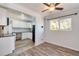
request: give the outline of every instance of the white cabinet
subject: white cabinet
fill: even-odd
[[[20,28],[26,28],[26,22],[18,20],[14,20],[12,21],[13,23],[13,27]]]
[[[13,27],[20,27],[20,22],[19,24],[18,20],[13,19],[12,21]]]
[[[32,39],[32,33],[28,33],[28,36],[27,37],[31,39]]]
[[[26,28],[32,28],[32,24],[27,22],[26,24]]]
[[[3,26],[7,25],[7,18],[5,14],[2,14],[0,11],[0,25],[4,25]]]
[[[14,20],[12,21],[13,23],[13,27],[20,28],[32,28],[32,26],[31,22],[26,22],[18,20]]]
[[[5,10],[1,10],[1,7],[0,10],[0,25],[4,25],[3,26],[7,25],[7,18]]]
[[[22,33],[22,40],[25,39],[30,38],[28,39],[32,39],[32,33],[26,32],[27,33]]]
[[[6,55],[10,53],[12,53],[13,50],[15,50],[15,36],[10,36],[12,37],[4,37],[0,38],[0,57],[2,55]]]
[[[27,33],[22,33],[22,40],[27,38]]]

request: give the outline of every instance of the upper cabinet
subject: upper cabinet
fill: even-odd
[[[25,28],[26,27],[26,23],[18,20],[13,20],[13,27],[16,28]]]
[[[12,20],[13,28],[24,28],[22,29],[27,28],[25,29],[29,28],[32,28],[32,24],[34,20],[34,17],[23,13],[22,12],[14,11],[10,10],[12,11],[9,11],[9,13],[10,17],[14,20]]]
[[[30,22],[26,22],[18,20],[13,20],[13,28],[32,28],[32,23]]]
[[[27,22],[26,24],[26,28],[32,28],[32,23]]]
[[[5,10],[1,8],[0,9],[0,26],[6,26],[7,25],[7,21],[6,10]]]

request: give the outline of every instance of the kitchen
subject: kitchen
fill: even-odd
[[[6,8],[2,6],[0,6],[0,19],[1,17],[0,22],[0,55],[6,55],[13,52],[16,48],[15,47],[15,42],[20,40],[24,40],[28,39],[33,41],[34,42],[35,42],[34,38],[35,40],[35,27],[32,25],[35,25],[35,17],[24,13],[16,10],[11,10],[13,9]]]

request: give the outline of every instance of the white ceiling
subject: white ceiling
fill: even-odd
[[[70,10],[79,8],[79,3],[62,3],[56,7],[58,7],[59,6],[64,8],[65,9],[61,11],[55,10],[51,12],[48,11],[44,12],[40,12],[43,10],[47,9],[48,7],[41,3],[18,3],[18,5],[20,5],[26,8],[31,9],[31,10],[40,14],[44,16],[51,14],[54,14],[55,13],[68,11]]]

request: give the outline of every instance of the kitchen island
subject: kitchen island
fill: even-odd
[[[0,56],[7,55],[11,53],[15,50],[15,44],[16,36],[11,34],[1,34],[0,37]]]

